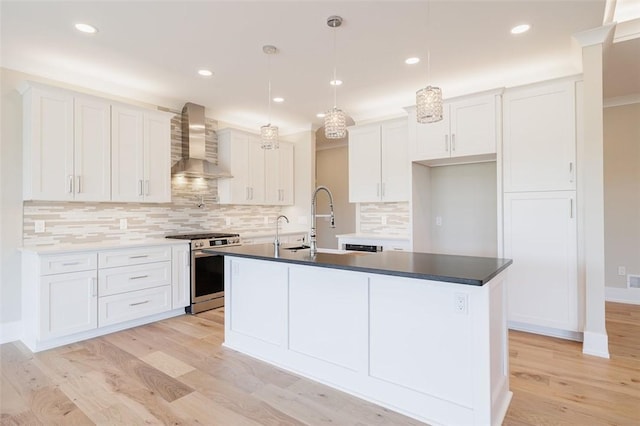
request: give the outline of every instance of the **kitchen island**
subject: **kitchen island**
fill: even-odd
[[[225,346],[430,424],[480,425],[501,424],[511,399],[508,377],[508,346],[506,322],[506,270],[511,260],[405,252],[385,252],[373,254],[322,252],[310,257],[309,250],[288,250],[284,245],[276,253],[272,244],[206,249],[225,256]]]

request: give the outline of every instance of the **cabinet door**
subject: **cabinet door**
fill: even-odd
[[[265,150],[261,148],[261,142],[259,137],[251,135],[248,140],[248,178],[249,204],[263,204],[265,201]]]
[[[381,129],[379,124],[367,126],[349,128],[349,140],[348,144],[349,158],[349,202],[373,202],[380,201],[381,187]]]
[[[413,160],[418,161],[434,159],[446,158],[450,157],[449,120],[449,107],[446,103],[443,107],[443,120],[433,123],[416,123],[416,134],[415,151],[413,155]]]
[[[161,116],[149,113],[144,113],[144,129],[143,133],[144,147],[143,155],[144,193],[144,201],[149,202],[171,202],[171,148],[170,121],[168,117],[163,115]]]
[[[249,182],[248,184],[249,166],[248,162],[249,156],[248,152],[249,138],[248,134],[236,131],[232,129],[226,129],[218,132],[218,160],[220,165],[231,172],[232,178],[218,179],[218,190],[219,202],[222,204],[247,204],[249,201]]]
[[[542,85],[531,88],[508,90],[504,96],[504,119],[503,146],[504,192],[558,190],[575,190],[575,157],[576,153],[575,116],[575,94],[574,81]]]
[[[74,110],[75,121],[74,130],[74,200],[79,201],[109,201],[111,197],[111,129],[110,103],[97,98],[82,96],[76,96]]]
[[[278,150],[266,150],[264,154],[265,156],[265,200],[266,204],[281,205],[289,205],[293,204],[294,170],[293,166],[294,156],[293,145],[281,142]]]
[[[113,104],[112,109],[112,201],[142,201],[144,188],[143,152],[143,111]]]
[[[190,287],[191,271],[190,266],[191,254],[189,244],[177,246],[172,246],[172,309],[177,309],[188,306],[190,303]]]
[[[451,157],[467,156],[471,155],[492,154],[496,154],[496,105],[495,96],[483,96],[450,103],[449,107],[450,115],[450,142]]]
[[[383,123],[381,127],[381,199],[386,202],[408,201],[410,184],[409,179],[410,163],[408,157],[408,132],[407,123],[404,119],[398,121]]]
[[[579,331],[578,310],[577,251],[577,234],[575,212],[575,191],[559,191],[538,193],[517,193],[505,194],[504,207],[504,239],[505,257],[513,259],[513,264],[509,270],[508,309],[509,321],[570,331]]]
[[[279,169],[280,177],[279,176],[281,193],[280,204],[283,205],[294,205],[294,182],[295,178],[294,157],[294,146],[291,144],[281,144],[279,149],[280,153],[280,165]]]
[[[74,100],[72,95],[65,91],[32,87],[24,95],[23,101],[24,111],[24,180],[23,193],[24,199],[37,200],[73,200],[73,130]]]
[[[64,274],[51,275],[41,277],[40,294],[41,301],[40,308],[40,339],[44,340],[68,335],[97,328],[97,275],[96,270]]]

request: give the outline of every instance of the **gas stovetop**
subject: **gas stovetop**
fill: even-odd
[[[208,233],[203,233],[181,234],[165,236],[166,238],[188,240],[191,242],[191,249],[195,250],[203,248],[220,246],[235,245],[240,245],[241,241],[238,233],[218,233],[210,232]]]

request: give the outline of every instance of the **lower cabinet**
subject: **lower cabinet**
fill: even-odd
[[[189,266],[190,254],[188,244],[172,244],[81,252],[41,254],[23,249],[23,341],[34,352],[93,337],[159,319],[184,313],[181,309],[189,304],[190,271]]]
[[[582,327],[578,305],[580,298],[580,289],[578,277],[577,249],[576,200],[575,191],[548,191],[538,192],[506,193],[504,197],[504,257],[513,259],[513,264],[509,271],[508,304],[508,316],[510,327],[547,334],[559,334],[561,338],[564,332],[580,332]]]

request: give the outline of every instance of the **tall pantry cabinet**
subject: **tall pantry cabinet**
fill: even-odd
[[[578,280],[576,165],[576,82],[573,78],[507,90],[504,95],[503,148],[504,257],[514,259],[509,274],[508,316],[511,327],[574,338],[582,331],[581,287]]]

